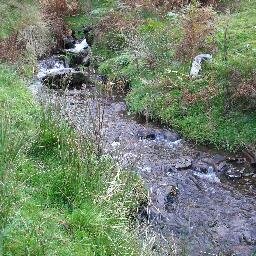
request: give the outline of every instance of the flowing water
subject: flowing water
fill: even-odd
[[[138,215],[139,221],[145,226],[149,226],[156,232],[161,235],[162,239],[183,249],[184,255],[236,255],[247,256],[252,255],[256,250],[256,176],[249,165],[244,163],[234,166],[227,161],[227,155],[198,147],[192,143],[181,138],[176,132],[160,126],[145,122],[129,114],[125,103],[123,99],[114,95],[110,96],[100,93],[100,89],[92,83],[85,85],[79,90],[52,90],[42,85],[41,81],[36,79],[31,88],[36,96],[40,98],[45,104],[57,104],[63,116],[80,132],[86,136],[93,137],[98,146],[98,150],[105,155],[111,155],[121,166],[138,172],[147,186],[149,202],[141,206]],[[51,68],[66,68],[63,63],[52,57],[39,63],[40,75]],[[153,246],[152,250],[158,255],[183,255],[174,253],[170,247],[169,254],[161,252],[161,243]]]

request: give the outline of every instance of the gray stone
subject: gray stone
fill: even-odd
[[[199,55],[198,55],[194,58],[191,69],[190,74],[191,77],[194,78],[198,77],[199,75],[200,70],[201,72],[201,66],[202,62],[208,60],[212,60],[212,55],[210,54],[201,54]]]
[[[222,162],[218,164],[217,165],[217,171],[222,172],[223,172],[227,171],[228,167],[227,163],[226,162]]]
[[[193,170],[197,172],[204,173],[208,173],[209,164],[208,166],[208,164],[201,161],[197,161],[197,162],[193,164]]]
[[[72,53],[70,56],[69,66],[70,65],[72,67],[76,67],[80,65],[87,66],[91,65],[90,64],[90,56],[89,49],[85,49],[80,52],[76,54]]]
[[[246,231],[245,233],[244,231],[242,237],[244,242],[249,245],[256,245],[256,237],[253,237],[251,233],[252,232]]]
[[[88,84],[90,81],[88,76],[82,72],[80,71],[71,71],[73,72],[68,71],[67,73],[63,72],[57,73],[51,73],[45,76],[42,80],[45,86],[46,85],[48,88],[53,89],[81,89],[81,88],[84,84]]]
[[[68,36],[63,38],[64,48],[67,49],[75,48],[75,41],[73,37]]]
[[[232,167],[230,168],[225,172],[225,176],[230,179],[238,179],[242,178],[242,173],[238,170]]]
[[[179,169],[183,169],[191,167],[192,163],[191,159],[189,158],[182,158],[178,159],[175,163],[175,168]]]
[[[217,154],[215,155],[214,155],[212,159],[215,164],[219,164],[225,161],[226,159],[227,158],[221,155]]]
[[[180,139],[180,138],[179,134],[178,134],[174,132],[168,131],[164,131],[163,135],[165,139],[171,142],[174,142]]]

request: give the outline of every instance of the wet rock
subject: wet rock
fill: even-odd
[[[167,170],[167,174],[168,172],[169,174],[177,172],[177,169],[173,166],[169,166]]]
[[[209,227],[211,228],[215,227],[218,223],[218,220],[212,220],[214,221],[210,221],[208,224]]]
[[[160,213],[152,208],[148,206],[143,206],[139,208],[138,211],[137,217],[140,222],[144,222],[146,221],[152,223],[157,223],[157,225],[158,225],[164,222],[165,220],[164,216]]]
[[[217,154],[213,156],[212,159],[215,164],[219,164],[225,162],[226,159],[227,158],[221,155]]]
[[[86,34],[92,31],[93,29],[93,27],[91,26],[84,26],[83,30],[84,34]]]
[[[155,140],[156,138],[156,134],[152,132],[148,133],[147,133],[143,131],[138,131],[137,135],[139,139],[143,140],[144,139],[151,140]]]
[[[242,239],[247,245],[256,245],[256,236],[254,236],[250,233],[252,232],[247,231],[245,232],[243,232]]]
[[[207,174],[205,173],[208,173],[209,166],[208,164],[201,161],[197,161],[196,163],[193,163],[193,170],[197,172],[203,173]]]
[[[107,76],[105,75],[98,75],[96,78],[97,81],[102,83],[103,84],[107,84],[108,80]]]
[[[152,133],[148,134],[145,136],[145,139],[151,140],[155,140],[156,138],[156,134]]]
[[[250,164],[252,168],[256,168],[256,148],[252,146],[249,146],[244,152],[244,153]]]
[[[82,72],[78,71],[72,71],[71,73],[70,69],[68,72],[52,73],[49,74],[45,76],[42,80],[43,84],[47,86],[48,88],[53,89],[81,89],[84,84],[88,84],[90,80],[88,76]]]
[[[222,162],[218,164],[217,167],[217,171],[222,172],[223,172],[227,171],[229,167],[228,166],[226,162]]]
[[[137,137],[141,140],[144,139],[145,135],[146,134],[142,131],[138,131],[137,133]]]
[[[251,177],[255,174],[252,172],[244,172],[243,175],[243,177]]]
[[[90,48],[88,44],[86,39],[85,39],[79,43],[74,44],[74,47],[70,48],[71,49],[66,49],[66,52],[70,53],[69,60],[70,58],[69,63],[71,67],[76,67],[80,65],[89,66],[90,64]]]
[[[90,58],[89,49],[85,49],[80,52],[76,54],[71,54],[70,59],[70,66],[73,67],[78,67],[79,65],[88,66],[90,65]]]
[[[173,185],[169,185],[166,189],[165,204],[165,208],[168,212],[168,210],[172,210],[173,208],[173,204],[175,201],[178,195],[179,191],[177,186]]]
[[[184,169],[188,168],[192,166],[192,160],[189,158],[181,158],[177,160],[175,164],[175,168],[178,169]]]
[[[230,157],[226,159],[227,161],[227,162],[239,164],[244,164],[246,162],[246,158],[234,157]]]
[[[86,26],[85,28],[84,26],[83,32],[85,37],[87,41],[89,46],[92,46],[93,45],[95,34],[94,36],[93,27],[91,26]]]
[[[226,158],[220,155],[216,155],[211,158],[205,157],[200,159],[195,163],[193,164],[196,170],[200,171],[198,172],[209,173],[211,170],[221,172],[227,171],[228,167],[228,166],[225,160]]]
[[[146,220],[147,222],[149,218],[148,209],[148,202],[142,202],[139,206],[137,210],[137,212],[136,216],[139,221],[144,222]]]
[[[234,180],[242,178],[242,174],[241,171],[238,170],[232,167],[231,167],[225,172],[225,176],[230,179]]]
[[[68,37],[64,37],[63,40],[64,45],[64,49],[68,49],[75,48],[75,42],[76,42],[73,37],[67,36]]]
[[[174,141],[180,140],[181,137],[177,133],[169,131],[164,131],[163,135],[165,139],[171,142],[176,142]]]

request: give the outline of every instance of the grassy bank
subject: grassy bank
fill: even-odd
[[[24,63],[24,54],[27,54],[30,48],[25,48],[17,55],[20,59],[4,60],[0,65],[0,104],[1,108],[0,117],[0,219],[0,255],[7,255],[139,255],[141,251],[138,240],[131,226],[130,216],[137,207],[143,191],[139,178],[127,171],[122,171],[111,159],[100,157],[95,153],[95,146],[90,139],[83,139],[64,122],[56,121],[57,112],[53,115],[50,109],[44,109],[33,101],[32,97],[26,86],[27,82],[23,76],[32,74],[20,72],[18,63],[25,64],[33,71],[33,62]],[[6,16],[9,20],[5,20],[9,27],[7,31],[5,26],[1,26],[1,40],[7,40],[15,33],[27,28],[22,14],[13,15],[13,7],[5,4]],[[32,9],[39,14],[41,10],[36,8],[33,1],[27,1],[23,3],[24,10]],[[33,17],[28,12],[26,21]],[[31,22],[36,29],[36,23]],[[34,54],[33,59],[38,58]],[[18,4],[17,0],[12,3]]]
[[[95,58],[94,63],[100,73],[107,75],[113,82],[125,81],[131,83],[131,90],[126,98],[131,111],[145,115],[165,123],[181,132],[185,137],[204,144],[210,143],[218,147],[225,148],[232,151],[243,148],[250,144],[254,146],[256,142],[255,85],[255,46],[255,1],[242,1],[235,3],[221,0],[219,6],[213,8],[194,5],[180,9],[172,10],[164,7],[153,8],[149,5],[133,7],[132,2],[127,0],[122,8],[114,1],[92,1],[89,9],[82,15],[69,19],[70,25],[77,30],[85,25],[94,25],[96,29],[93,50]],[[192,58],[201,53],[213,53],[213,61],[203,65],[203,71],[198,79],[190,79],[189,74]],[[227,8],[230,12],[223,11]]]

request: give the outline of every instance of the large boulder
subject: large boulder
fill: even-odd
[[[88,84],[90,81],[89,76],[84,73],[80,71],[76,71],[69,69],[65,69],[67,70],[59,70],[59,73],[56,69],[54,72],[50,72],[43,77],[42,81],[48,88],[53,89],[81,89],[83,85]]]

